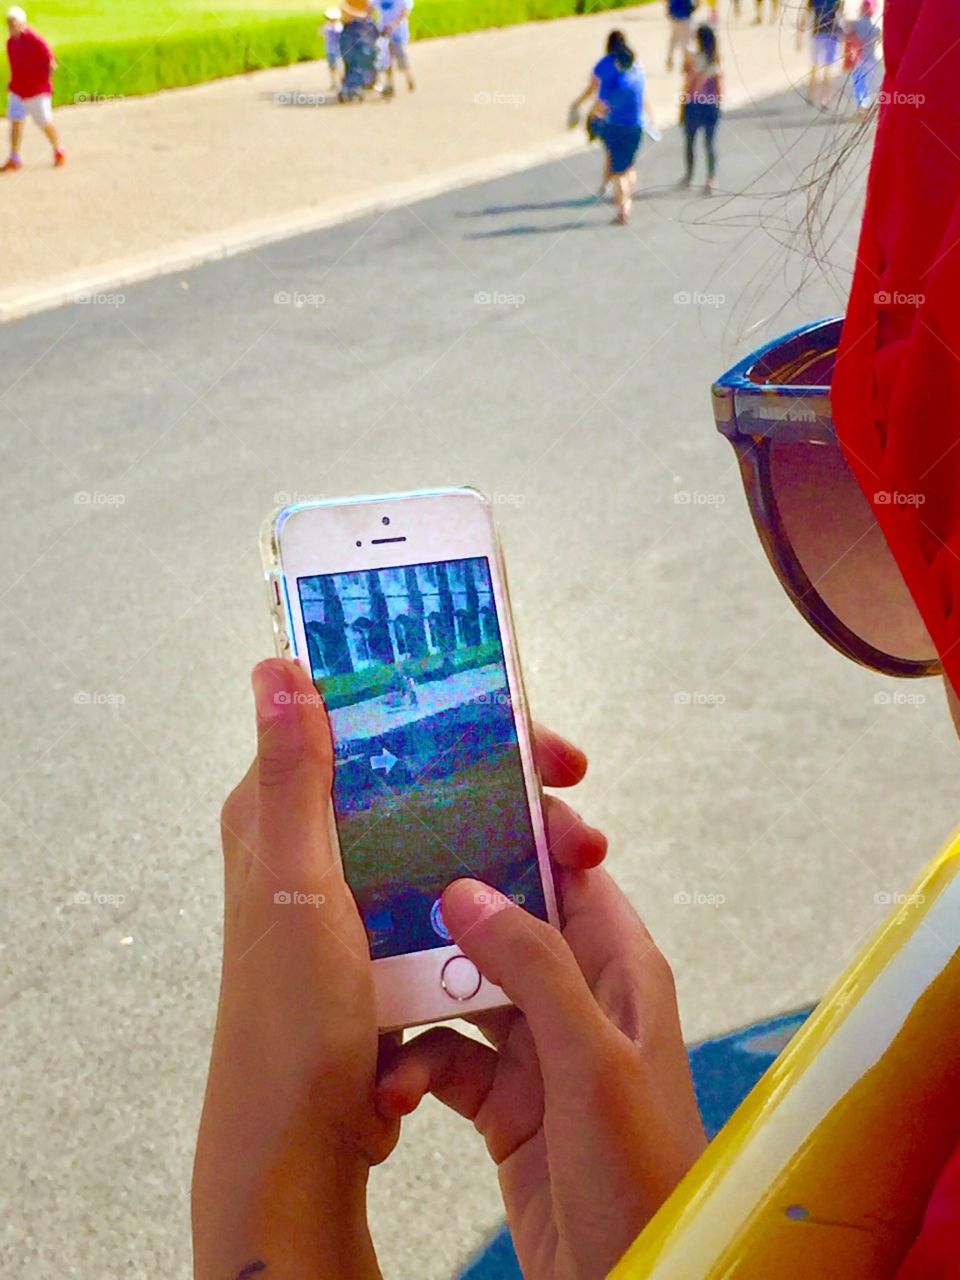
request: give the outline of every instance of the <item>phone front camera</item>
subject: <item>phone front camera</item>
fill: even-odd
[[[357,548],[359,548],[363,545],[361,540],[357,540],[355,544]]]
[[[390,518],[387,516],[382,516],[382,524],[387,527],[390,523]]]

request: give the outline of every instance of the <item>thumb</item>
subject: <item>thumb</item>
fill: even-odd
[[[330,800],[333,772],[333,751],[330,731],[321,697],[297,663],[274,658],[257,665],[252,676],[256,706],[258,747],[256,764],[258,832],[257,855],[250,873],[268,878],[276,889],[308,888],[322,878],[337,865],[330,840]]]
[[[458,946],[488,980],[498,985],[525,1016],[535,1044],[546,1090],[563,1082],[569,1086],[571,1068],[594,1061],[599,1038],[608,1036],[613,1029],[597,1004],[566,941],[557,929],[523,910],[504,895],[478,881],[465,879],[454,882],[444,892],[442,903],[443,919]]]

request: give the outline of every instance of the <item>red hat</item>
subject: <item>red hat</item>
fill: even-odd
[[[960,694],[960,113],[956,109],[956,87],[960,71],[960,4],[955,0],[897,0],[886,8],[884,38],[886,70],[856,267],[833,380],[832,403],[838,438],[921,612],[954,689]]]

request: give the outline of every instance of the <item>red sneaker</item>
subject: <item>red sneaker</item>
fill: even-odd
[[[54,152],[54,167],[59,168],[64,167],[67,161],[67,156],[64,150],[59,149]]]
[[[8,172],[20,170],[22,167],[22,163],[18,158],[10,157],[0,168],[0,172]]]

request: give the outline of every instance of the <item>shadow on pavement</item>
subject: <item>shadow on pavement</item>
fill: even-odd
[[[575,221],[538,225],[523,225],[499,228],[487,231],[468,232],[464,238],[468,240],[475,240],[537,234],[553,234],[604,225],[601,221]]]
[[[497,228],[492,230],[467,232],[463,238],[471,240],[538,234],[548,234],[607,225],[613,222],[613,199],[591,195],[574,199],[523,203],[512,205],[491,206],[475,211],[459,211],[456,216],[462,219],[492,216],[509,215],[526,212],[546,212],[558,209],[595,209],[599,212],[609,212],[610,218],[539,224],[528,224]],[[665,194],[679,194],[689,199],[690,191],[679,191],[674,183],[653,187],[642,188],[635,193],[634,203],[639,204]]]
[[[496,205],[473,211],[456,213],[457,218],[469,218],[563,209],[586,208],[600,205],[602,199],[593,193],[580,198],[549,201],[520,203],[509,205]]]

